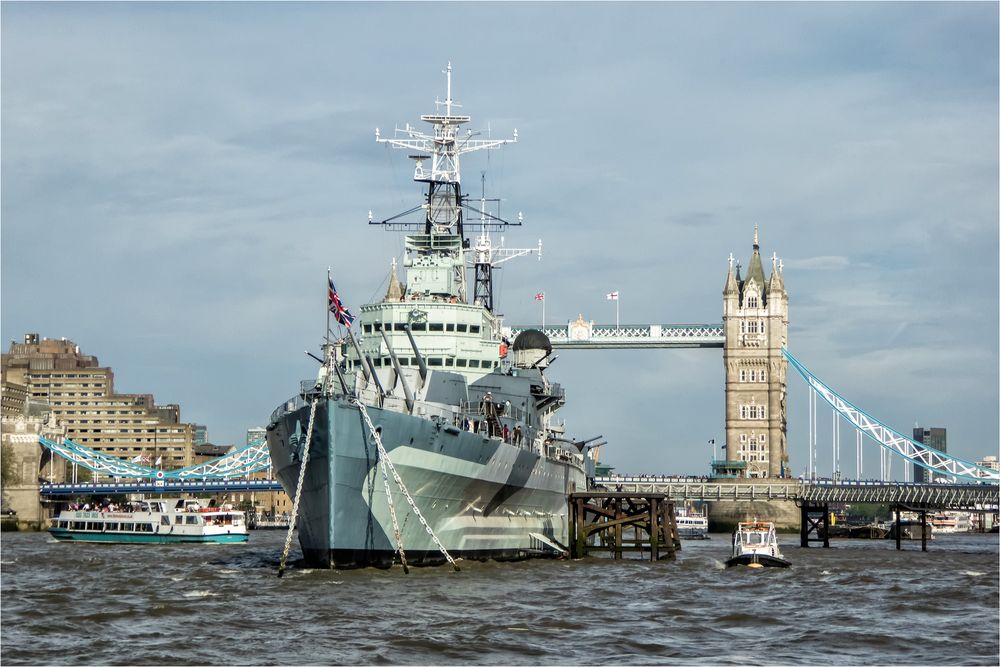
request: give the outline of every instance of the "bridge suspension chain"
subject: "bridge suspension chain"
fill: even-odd
[[[1000,471],[987,468],[944,453],[916,442],[902,435],[863,412],[831,389],[808,370],[783,347],[781,352],[789,362],[806,381],[810,388],[825,399],[837,412],[890,453],[894,453],[913,463],[936,472],[971,480],[1000,482]],[[811,428],[816,429],[814,420]]]
[[[379,433],[376,429],[363,403],[356,398],[352,398],[350,402],[358,407],[375,442],[380,459],[380,463],[384,461],[390,472],[398,488],[402,492],[416,517],[439,550],[453,567],[456,572],[461,570],[457,563],[437,537],[420,511],[395,468],[384,447]],[[395,519],[391,496],[389,492],[388,484],[386,479],[386,487],[387,501],[390,507],[390,512],[393,516],[393,523],[396,533],[401,555],[403,555],[401,537]]]

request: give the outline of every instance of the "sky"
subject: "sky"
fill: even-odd
[[[3,3],[0,7],[0,328],[4,346],[30,332],[71,339],[114,370],[117,392],[153,393],[158,403],[180,404],[182,420],[204,424],[215,443],[238,443],[316,371],[303,349],[317,352],[325,327],[325,270],[329,267],[349,308],[383,296],[391,258],[402,254],[402,236],[367,225],[368,210],[382,219],[418,204],[422,193],[404,153],[374,142],[374,131],[417,123],[445,94],[444,67],[453,65],[453,97],[484,136],[518,136],[518,144],[463,159],[466,190],[478,193],[481,172],[507,218],[523,211],[525,224],[504,234],[511,248],[544,244],[543,257],[506,262],[496,286],[498,306],[508,324],[540,323],[539,291],[546,292],[546,325],[577,319],[614,324],[614,305],[604,294],[618,290],[621,324],[720,323],[729,253],[747,265],[757,224],[762,256],[780,256],[790,303],[789,350],[846,399],[906,435],[915,424],[948,428],[948,451],[971,460],[998,453],[999,198],[998,3],[71,3]],[[722,350],[561,351],[547,373],[568,392],[561,416],[576,437],[605,436],[602,459],[621,472],[706,474],[715,444],[725,441]],[[789,378],[789,450],[795,475],[807,466],[808,398],[803,381]],[[820,475],[832,473],[832,419],[820,408]],[[845,474],[856,477],[854,439],[843,427],[841,459]],[[878,450],[868,443],[861,477],[878,475]]]

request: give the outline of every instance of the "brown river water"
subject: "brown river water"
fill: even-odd
[[[103,545],[55,542],[45,533],[4,533],[0,542],[0,662],[4,665],[213,665],[400,664],[565,665],[570,664],[771,665],[1000,665],[998,535],[939,535],[922,554],[919,542],[905,542],[902,553],[890,541],[834,540],[830,549],[799,547],[797,535],[778,536],[791,569],[724,569],[730,537],[685,542],[676,562],[615,561],[594,557],[578,561],[538,560],[515,563],[461,562],[461,573],[447,568],[335,571],[304,569],[293,548],[290,569],[281,580],[276,574],[284,531],[253,531],[247,545]]]

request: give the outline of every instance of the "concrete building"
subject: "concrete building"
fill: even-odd
[[[1000,461],[997,456],[986,456],[981,460],[976,462],[978,466],[992,470],[1000,470]],[[985,477],[985,474],[981,475]]]
[[[180,423],[180,407],[174,404],[156,405],[151,394],[116,394],[114,387],[114,376],[111,367],[101,367],[95,356],[81,354],[79,346],[68,340],[39,339],[38,334],[26,334],[23,343],[12,342],[0,363],[4,388],[10,386],[12,410],[17,387],[23,387],[27,399],[47,402],[59,423],[66,428],[66,437],[77,443],[122,459],[138,459],[144,464],[170,470],[193,464],[192,425]]]
[[[789,477],[786,431],[786,397],[787,363],[781,350],[787,344],[788,322],[788,299],[777,258],[773,255],[770,279],[766,279],[759,251],[758,232],[755,225],[753,249],[745,277],[741,277],[741,268],[730,255],[729,269],[723,293],[723,324],[725,335],[723,356],[726,380],[726,459],[714,467],[733,475],[757,478]]]
[[[915,427],[913,430],[913,440],[943,452],[947,452],[947,437],[945,428],[931,428]],[[913,465],[913,481],[917,483],[929,483],[935,481],[931,471],[915,463]]]

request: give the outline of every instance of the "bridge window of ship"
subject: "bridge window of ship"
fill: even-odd
[[[446,325],[446,331],[451,332],[455,331],[455,324],[453,323],[449,323],[447,324]]]
[[[465,324],[457,324],[456,327],[456,331],[459,332],[463,332],[461,333],[467,332],[468,326]]]
[[[472,334],[476,334],[480,333],[480,326],[478,325],[469,325],[469,333]]]
[[[427,359],[427,366],[437,366],[439,367],[443,365],[443,358],[432,357]]]
[[[419,323],[415,323],[411,324],[411,331],[427,331],[427,325],[424,321]]]
[[[469,360],[469,367],[476,368],[478,368],[480,364],[479,360],[475,359],[471,359],[473,360]]]
[[[467,365],[467,360],[465,359],[456,359],[456,366],[459,367],[466,367]]]
[[[444,326],[443,323],[429,323],[429,331],[436,331],[440,332],[444,330]]]
[[[364,324],[363,327],[363,332],[366,334],[371,334],[372,332],[372,326],[369,324]]]
[[[184,523],[191,525],[195,525],[199,523],[199,517],[195,516],[187,516],[186,518],[186,522]]]
[[[449,367],[454,366],[455,361],[454,359],[449,357],[445,359],[445,366]]]

